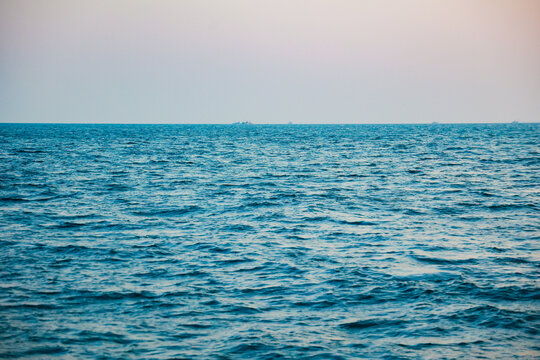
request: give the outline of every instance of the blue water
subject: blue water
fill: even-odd
[[[1,125],[0,133],[0,358],[71,359],[307,359],[540,358],[540,125],[534,124],[478,125],[362,125],[358,126],[278,125]]]

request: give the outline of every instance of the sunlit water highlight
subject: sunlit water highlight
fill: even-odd
[[[0,358],[151,359],[201,359],[502,358],[540,358],[539,221],[539,126],[534,124],[481,125],[276,126],[74,125],[2,125],[0,129]]]

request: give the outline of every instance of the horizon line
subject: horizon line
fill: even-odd
[[[348,122],[338,123],[295,123],[291,122],[269,123],[205,123],[177,123],[169,122],[157,123],[135,122],[99,122],[95,123],[91,122],[6,122],[0,121],[0,124],[5,125],[234,125],[238,126],[263,125],[485,125],[508,124],[540,124],[540,121],[521,121],[499,122],[428,122],[406,123],[393,123],[389,122],[377,123],[352,123]]]

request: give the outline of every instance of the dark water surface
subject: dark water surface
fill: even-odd
[[[0,129],[0,358],[147,359],[202,359],[503,358],[540,359],[540,217],[540,125],[531,124],[483,125],[303,126],[17,125],[1,124]]]

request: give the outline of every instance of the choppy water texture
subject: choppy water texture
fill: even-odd
[[[303,126],[13,125],[0,125],[0,358],[148,359],[189,359],[516,358],[540,358],[539,217],[539,125],[530,124],[484,125]]]

